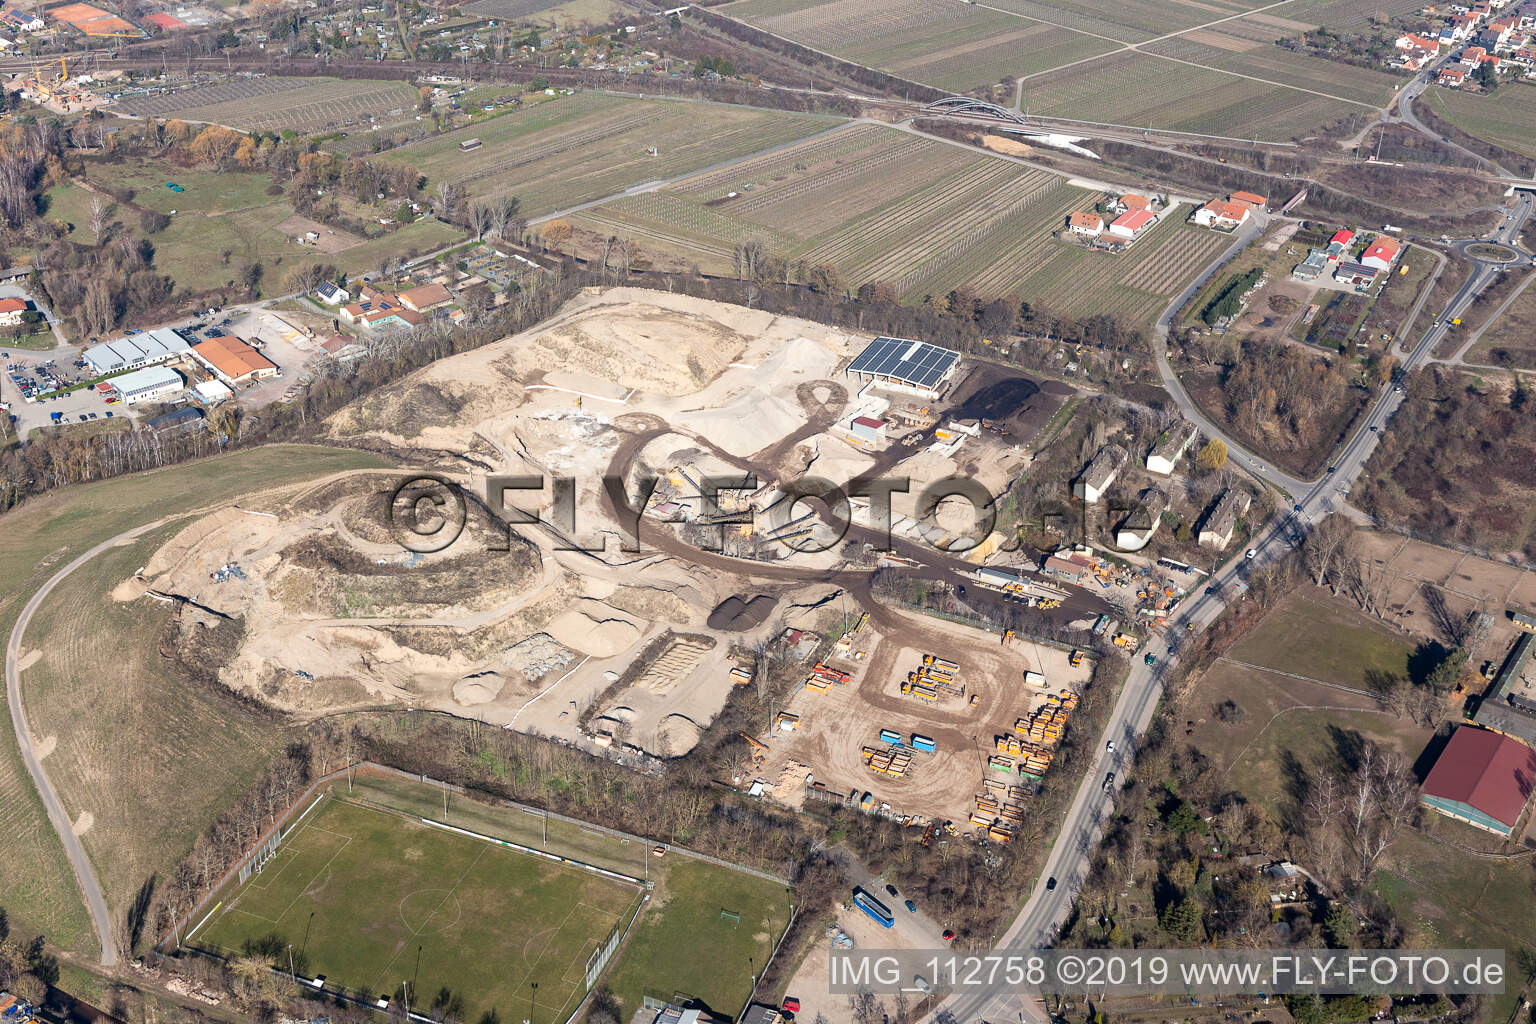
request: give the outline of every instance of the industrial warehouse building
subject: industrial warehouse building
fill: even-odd
[[[233,337],[219,336],[207,340],[193,347],[192,351],[200,361],[217,375],[220,380],[231,387],[276,375],[277,366],[247,343]]]
[[[957,352],[923,342],[878,336],[849,365],[845,373],[863,383],[874,382],[881,386],[931,399],[938,398],[953,375],[960,359]]]
[[[1450,817],[1507,838],[1511,837],[1528,804],[1536,777],[1536,751],[1511,737],[1473,726],[1461,726],[1454,732],[1422,786],[1421,800],[1424,805]]]
[[[154,366],[130,372],[111,380],[126,404],[158,400],[182,390],[185,385],[183,378],[175,371],[167,367]]]
[[[192,347],[180,334],[169,328],[159,328],[154,330],[96,345],[86,350],[83,356],[97,375],[101,375],[168,362],[183,357]]]

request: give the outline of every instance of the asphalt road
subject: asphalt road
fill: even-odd
[[[1203,630],[1244,592],[1252,567],[1280,557],[1304,537],[1310,523],[1338,508],[1364,467],[1404,396],[1390,388],[1373,402],[1326,472],[1315,481],[1299,481],[1245,452],[1239,456],[1245,469],[1287,491],[1294,510],[1273,520],[1246,552],[1240,552],[1217,571],[1163,634],[1138,651],[1105,729],[1099,762],[1085,774],[1035,887],[1017,919],[997,945],[1001,951],[1022,951],[1048,944],[1067,917],[1113,809],[1114,794],[1104,787],[1105,772],[1119,770],[1152,720],[1174,655],[1168,640],[1178,641],[1190,623]],[[964,1024],[977,1020],[1046,1022],[1048,1018],[1035,1000],[999,988],[986,993],[951,997],[938,1008]],[[1405,371],[1424,365],[1448,330],[1451,319],[1462,314],[1499,271],[1480,263],[1404,359]],[[1184,411],[1211,436],[1224,437],[1195,410],[1172,373],[1161,349],[1168,322],[1189,296],[1177,297],[1159,322],[1159,365],[1164,381]],[[1511,243],[1536,209],[1531,193],[1522,193],[1515,208],[1490,239]],[[1147,667],[1141,655],[1151,653],[1155,664]],[[1226,439],[1232,452],[1243,452],[1232,440]],[[1111,754],[1105,745],[1112,740],[1117,750]],[[1220,270],[1213,267],[1202,279]]]

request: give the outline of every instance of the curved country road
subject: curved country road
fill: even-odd
[[[22,609],[10,634],[6,648],[5,665],[6,697],[17,742],[23,761],[65,851],[88,906],[101,947],[100,964],[108,967],[116,965],[118,957],[111,916],[100,883],[34,747],[23,707],[19,664],[23,634],[37,609],[57,585],[82,565],[103,551],[140,535],[159,525],[159,521],[132,528],[98,544],[73,560],[41,586]]]

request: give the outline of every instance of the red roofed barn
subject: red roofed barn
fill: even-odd
[[[1109,230],[1110,234],[1129,239],[1133,239],[1143,230],[1155,222],[1157,216],[1146,210],[1132,210],[1123,214],[1110,224]]]
[[[1456,729],[1422,786],[1421,802],[1441,813],[1505,837],[1510,837],[1523,814],[1536,782],[1536,752],[1517,740],[1499,733],[1471,726],[1463,726]]]

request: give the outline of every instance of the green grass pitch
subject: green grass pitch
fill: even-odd
[[[325,975],[328,987],[401,999],[402,982],[410,982],[412,1008],[428,1005],[442,986],[461,996],[469,1022],[495,1007],[503,1020],[527,1018],[532,999],[534,1024],[561,1024],[584,993],[586,961],[614,927],[630,917],[641,897],[638,887],[397,816],[332,798],[287,837],[262,872],[224,895],[223,901],[191,938],[195,945],[237,953],[246,941],[276,935],[303,958],[311,974]]]

